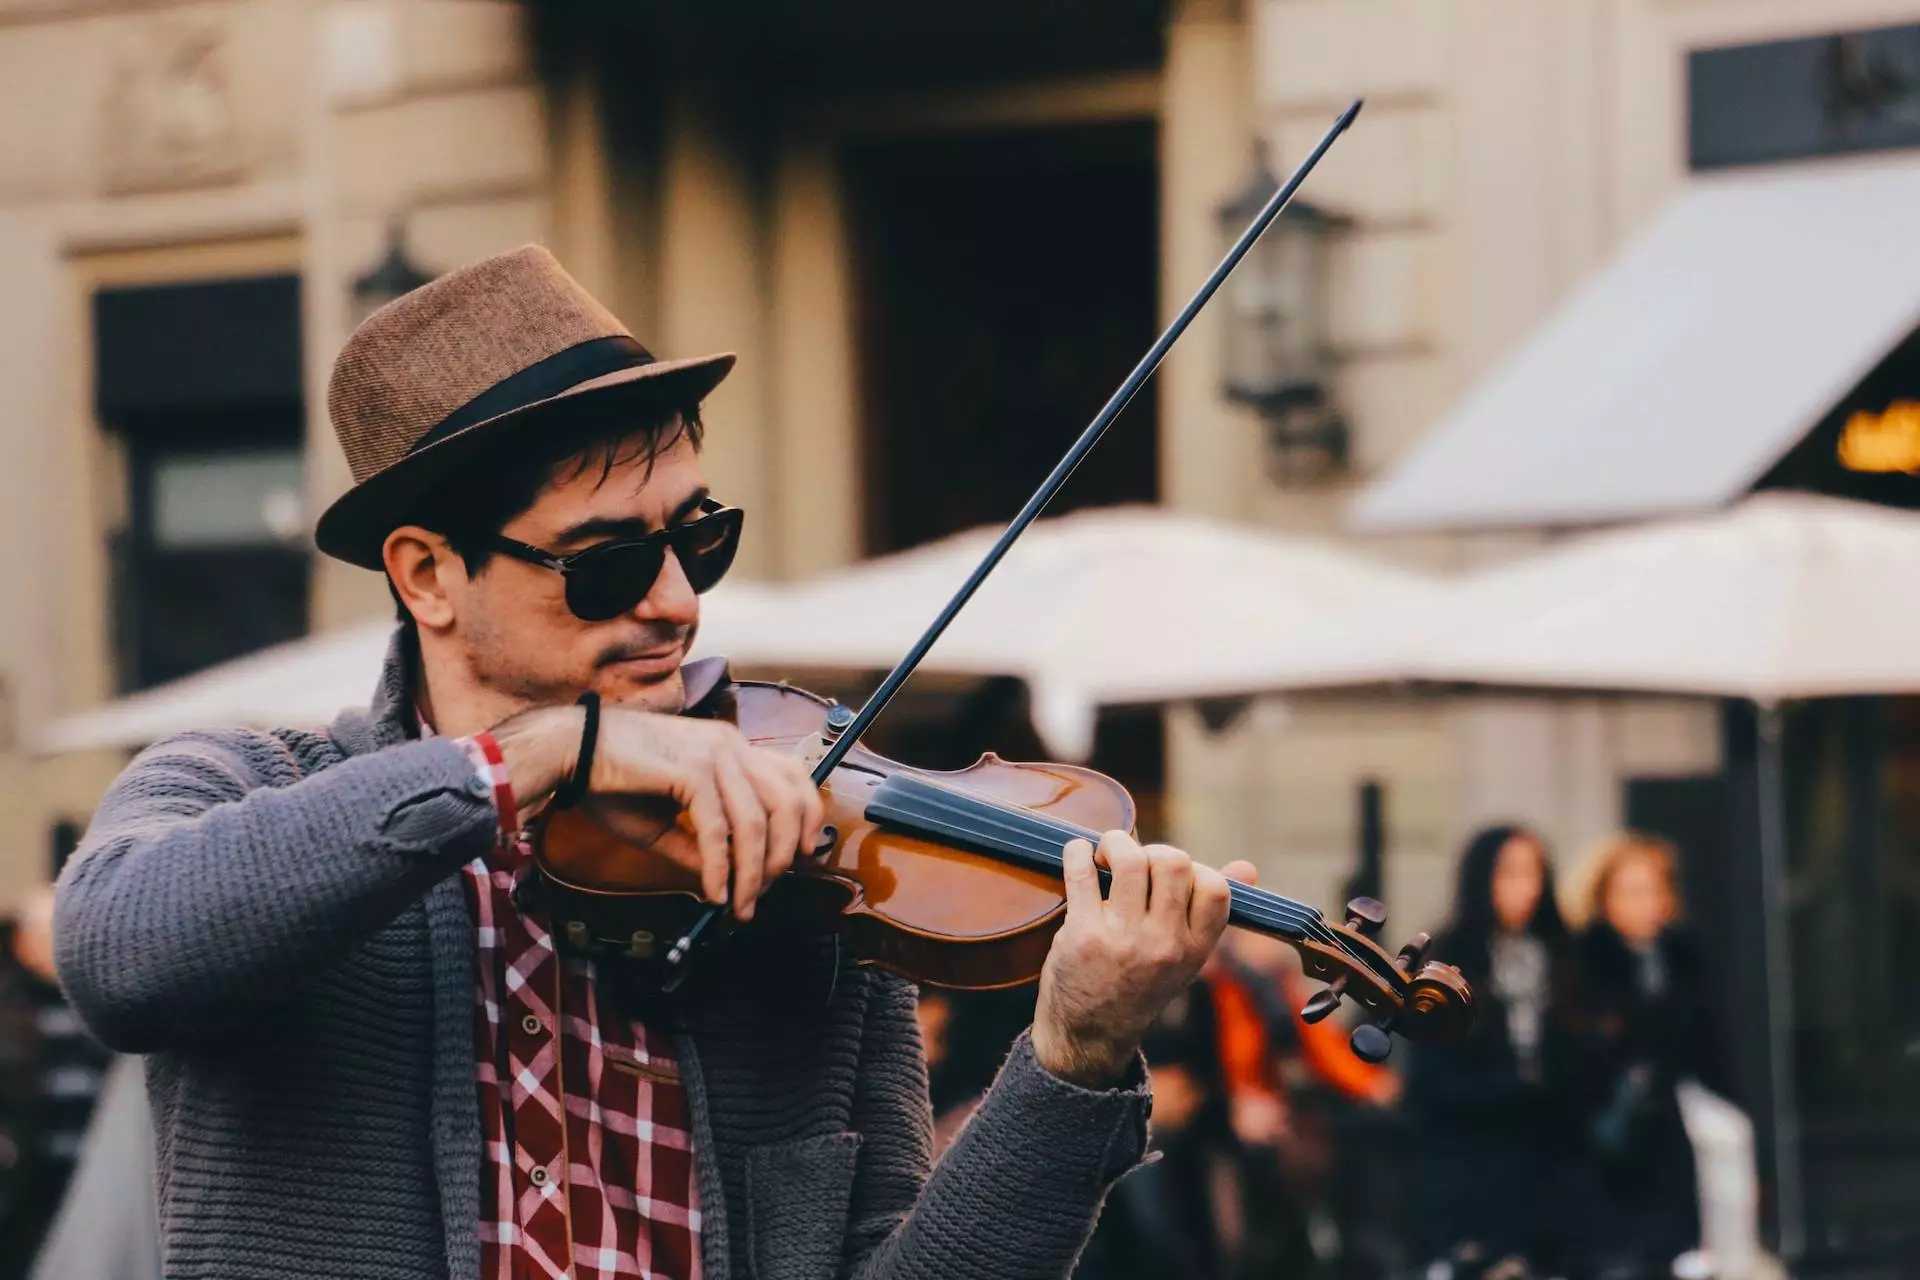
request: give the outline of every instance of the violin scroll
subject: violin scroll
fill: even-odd
[[[1441,1044],[1457,1040],[1471,1027],[1475,1014],[1472,992],[1457,968],[1425,959],[1432,939],[1422,932],[1391,956],[1375,939],[1386,921],[1386,908],[1374,898],[1357,898],[1349,904],[1345,923],[1323,925],[1316,935],[1294,941],[1308,976],[1329,983],[1302,1008],[1302,1018],[1315,1023],[1332,1014],[1343,999],[1350,997],[1376,1019],[1355,1028],[1350,1041],[1354,1053],[1364,1061],[1379,1062],[1387,1057],[1392,1043],[1387,1033],[1396,1031],[1415,1042]]]

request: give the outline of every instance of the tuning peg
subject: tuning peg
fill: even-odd
[[[1385,1061],[1391,1053],[1392,1043],[1389,1033],[1379,1026],[1369,1023],[1364,1023],[1351,1032],[1350,1045],[1355,1056],[1367,1063],[1378,1064]]]
[[[1397,958],[1402,970],[1410,974],[1419,969],[1426,959],[1432,940],[1430,934],[1422,932],[1417,934],[1400,949]]]
[[[1336,1011],[1341,1001],[1340,995],[1330,990],[1323,989],[1311,996],[1302,1009],[1301,1016],[1307,1023],[1318,1023]]]
[[[1302,1008],[1301,1016],[1307,1023],[1318,1023],[1336,1011],[1340,1004],[1347,980],[1346,976],[1342,975],[1334,980],[1329,986],[1314,994]]]
[[[1356,897],[1347,904],[1347,923],[1369,937],[1379,932],[1387,918],[1387,909],[1384,903],[1370,897]]]

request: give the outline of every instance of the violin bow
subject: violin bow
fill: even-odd
[[[811,770],[815,785],[822,785],[902,687],[961,610],[1097,444],[1216,292],[1292,199],[1298,188],[1359,114],[1364,100],[1355,98],[1288,179],[1281,184],[1177,316],[1167,326],[1083,432],[1078,437],[936,617],[855,714],[847,716],[843,707],[828,719],[827,750]],[[668,952],[668,965],[677,967],[724,908],[710,905]]]

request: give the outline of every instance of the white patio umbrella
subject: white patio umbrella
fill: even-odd
[[[1802,1230],[1789,1027],[1792,1009],[1784,898],[1786,862],[1779,704],[1796,698],[1920,692],[1920,522],[1920,514],[1805,494],[1768,492],[1719,513],[1638,525],[1574,539],[1469,578],[1450,588],[1424,632],[1428,639],[1408,674],[1429,679],[1508,687],[1679,693],[1749,699],[1760,707],[1759,820],[1777,1160],[1776,1171],[1783,1252],[1797,1252]]]
[[[1855,694],[1920,692],[1920,545],[1920,514],[1808,494],[1767,492],[1720,513],[1644,524],[1581,537],[1472,576],[1452,586],[1411,673],[1439,679],[1503,684],[1704,694],[1749,699],[1759,703]]]
[[[1425,577],[1383,565],[1331,543],[1148,507],[1091,509],[1034,524],[929,653],[926,670],[1017,675],[1029,685],[1034,723],[1050,749],[1071,760],[1090,755],[1100,706],[1348,686],[1398,679],[1407,664],[1404,626],[1397,626],[1432,589]],[[990,527],[964,533],[910,551],[868,561],[799,586],[757,620],[770,628],[751,640],[718,634],[714,641],[738,660],[888,668],[911,646],[1000,532]]]
[[[380,620],[279,645],[52,722],[30,737],[33,748],[44,754],[140,746],[188,729],[326,724],[344,707],[365,704],[373,691],[394,623]]]

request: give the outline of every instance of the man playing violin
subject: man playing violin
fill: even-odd
[[[320,550],[388,576],[402,618],[371,706],[319,729],[190,733],[148,749],[117,780],[60,884],[56,934],[60,975],[89,1028],[115,1049],[149,1055],[167,1275],[182,1277],[829,1277],[1048,1277],[1069,1273],[1112,1182],[1141,1160],[1151,1100],[1137,1044],[1157,1012],[1192,980],[1227,924],[1228,880],[1179,852],[1114,833],[1066,854],[1067,912],[1041,977],[1036,1020],[936,1168],[912,987],[814,937],[744,948],[686,1001],[627,1000],[613,965],[572,953],[542,911],[522,825],[545,805],[574,803],[698,874],[706,896],[747,923],[771,882],[822,839],[822,803],[803,763],[696,713],[726,682],[718,663],[685,663],[703,593],[728,570],[744,518],[709,494],[699,466],[700,404],[734,359],[657,360],[537,247],[454,272],[381,310],[352,336],[335,365],[328,406],[356,483],[319,521]]]

